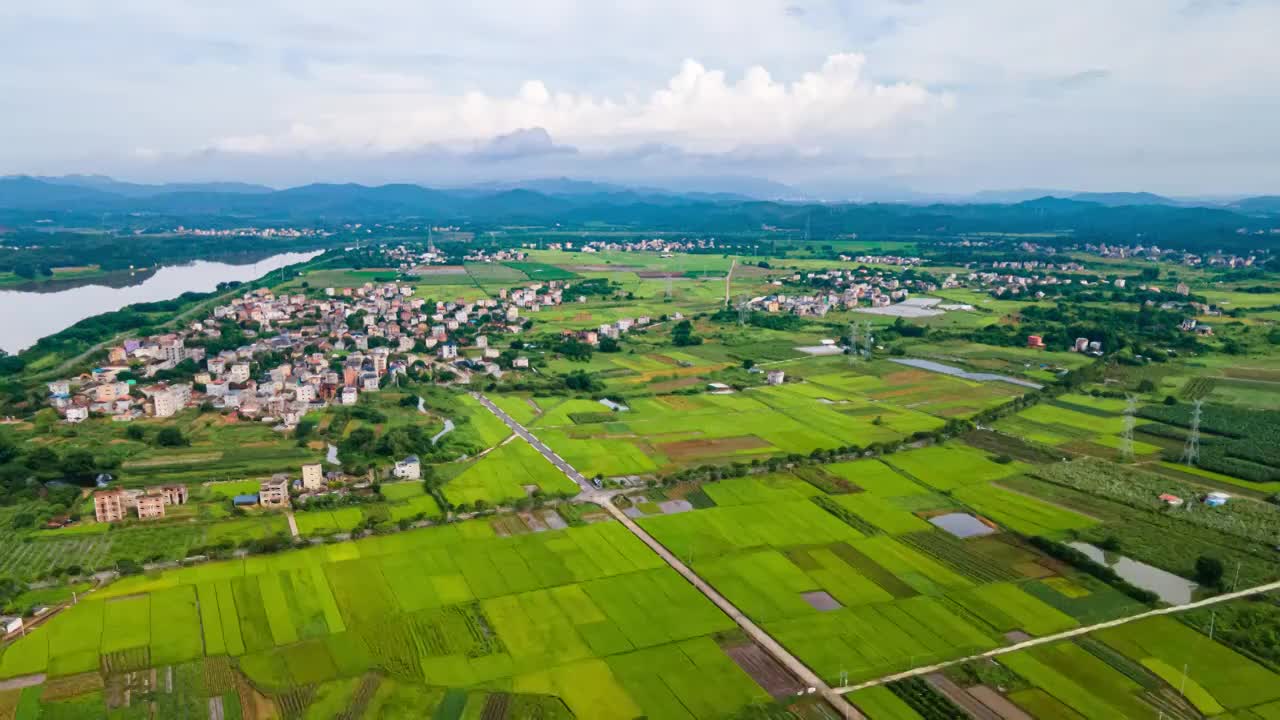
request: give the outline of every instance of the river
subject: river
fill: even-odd
[[[188,264],[161,267],[134,286],[118,287],[91,284],[53,292],[0,291],[0,348],[10,353],[15,353],[32,345],[41,338],[58,332],[88,317],[120,309],[131,304],[172,299],[186,292],[211,292],[219,283],[234,281],[246,282],[257,279],[271,271],[316,257],[321,251],[298,253],[282,253],[251,263],[239,265],[213,261],[196,261]]]

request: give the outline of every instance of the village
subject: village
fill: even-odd
[[[437,301],[430,305],[407,284],[396,283],[278,295],[262,288],[215,307],[208,317],[176,332],[128,340],[109,348],[107,363],[79,376],[48,382],[48,402],[66,422],[77,423],[98,415],[123,423],[140,417],[169,418],[187,408],[203,406],[244,419],[271,423],[280,431],[292,430],[307,413],[332,405],[356,405],[362,393],[375,393],[408,371],[433,373],[440,384],[469,384],[476,375],[500,378],[507,372],[530,370],[530,357],[513,350],[504,352],[490,342],[490,335],[519,335],[531,326],[528,316],[563,303],[571,283],[552,281],[498,291],[497,297],[468,301]],[[652,322],[648,316],[621,319],[572,334],[590,346]]]

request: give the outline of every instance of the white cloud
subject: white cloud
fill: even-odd
[[[540,80],[527,80],[509,97],[473,91],[455,95],[398,92],[391,88],[367,102],[361,98],[315,117],[293,121],[283,132],[225,137],[212,143],[216,150],[251,153],[365,149],[377,152],[401,152],[431,146],[476,143],[525,128],[543,128],[556,140],[589,150],[602,150],[648,143],[661,143],[690,152],[726,152],[742,146],[775,144],[819,149],[901,121],[926,119],[953,106],[954,98],[911,82],[877,83],[868,78],[863,54],[832,54],[820,67],[789,82],[775,80],[763,66],[750,67],[738,79],[689,59],[669,81],[640,100],[632,96],[601,97],[550,88]]]
[[[395,161],[422,151],[455,157],[506,155],[533,136],[489,144],[523,129],[543,128],[555,147],[581,150],[543,155],[520,173],[671,173],[675,156],[694,172],[751,174],[790,182],[887,181],[923,189],[958,190],[1023,185],[1108,189],[1135,187],[1163,192],[1276,192],[1280,187],[1280,135],[1272,129],[1280,112],[1279,1],[1269,0],[1081,0],[1069,3],[1016,0],[648,0],[638,3],[405,0],[224,0],[215,4],[198,0],[9,0],[0,3],[0,138],[0,173],[149,172],[151,180],[197,173],[201,149],[222,150],[217,173],[249,179],[266,170],[298,180],[395,176],[409,181],[431,168],[438,183],[472,166]],[[472,167],[475,174],[507,173],[515,163],[503,158]],[[636,149],[668,148],[659,158]]]

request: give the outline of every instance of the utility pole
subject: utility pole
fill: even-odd
[[[1124,462],[1132,462],[1134,458],[1133,435],[1135,421],[1136,405],[1136,398],[1132,395],[1126,395],[1127,403],[1124,415],[1124,427],[1122,435],[1122,440],[1121,455]]]
[[[1194,403],[1190,427],[1182,458],[1183,463],[1190,467],[1195,466],[1199,457],[1200,435],[1200,427],[1202,415],[1202,399],[1196,399]]]

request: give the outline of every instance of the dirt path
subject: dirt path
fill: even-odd
[[[6,680],[0,681],[0,691],[6,691],[20,689],[45,683],[46,677],[45,673],[36,674],[11,678]]]
[[[292,537],[296,538],[300,535],[293,511],[286,511],[286,516]]]

